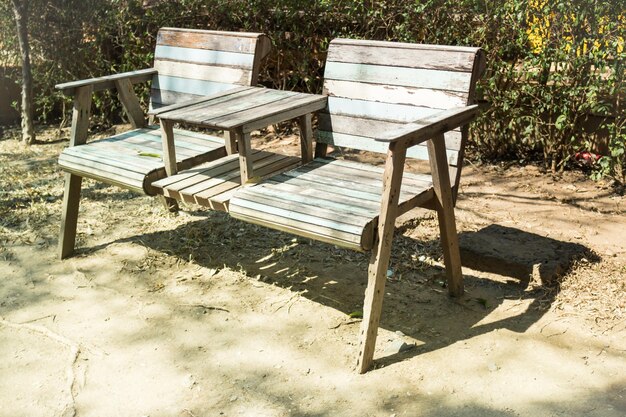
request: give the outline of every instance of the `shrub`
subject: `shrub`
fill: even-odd
[[[265,32],[274,41],[274,49],[260,76],[261,83],[270,87],[320,93],[327,44],[333,37],[346,37],[415,42],[481,46],[487,51],[489,70],[479,86],[479,94],[492,105],[471,130],[471,143],[475,155],[485,159],[503,158],[519,160],[540,159],[549,169],[558,170],[575,163],[575,155],[582,151],[600,153],[601,158],[593,165],[595,178],[608,174],[624,182],[626,124],[623,103],[626,92],[624,78],[626,14],[623,2],[605,1],[561,0],[427,0],[415,1],[393,0],[326,0],[310,1],[286,0],[151,0],[31,0],[31,31],[39,118],[65,114],[68,102],[53,90],[54,83],[150,66],[157,29],[162,26],[172,26]],[[6,68],[16,64],[12,16],[6,9],[8,2],[0,2],[0,65]],[[100,94],[94,104],[103,121],[112,121],[119,113],[117,105],[108,94]]]

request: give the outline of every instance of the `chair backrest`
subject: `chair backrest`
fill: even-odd
[[[259,33],[229,32],[173,28],[162,28],[158,31],[154,62],[154,67],[159,73],[153,77],[151,92],[151,110],[167,105],[230,89],[234,87],[256,85],[261,61],[271,51],[271,43],[268,37]]]
[[[403,124],[446,109],[473,104],[476,81],[484,69],[484,53],[478,48],[401,43],[377,41],[334,39],[329,46],[324,78],[324,94],[328,95],[328,106],[319,116],[318,142],[367,151],[387,152],[387,145],[373,139],[382,133],[397,128]],[[449,132],[445,135],[448,160],[453,187],[458,183],[467,133],[467,128]],[[428,160],[428,154],[425,144],[408,148],[407,157]]]

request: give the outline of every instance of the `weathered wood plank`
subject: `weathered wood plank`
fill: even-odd
[[[209,190],[195,194],[194,196],[196,203],[203,205],[205,201],[209,200],[213,202],[223,204],[226,208],[230,199],[234,194],[237,189],[241,188],[241,176],[233,176],[233,178],[218,185],[213,187]],[[255,161],[254,168],[256,176],[260,178],[271,176],[295,166],[299,162],[298,158],[281,155],[277,154],[273,154],[271,158],[268,158],[262,161]]]
[[[245,96],[251,87],[247,86],[238,86],[231,89],[223,91],[207,96],[202,96],[198,95],[196,98],[182,102],[178,102],[174,104],[166,106],[162,106],[157,109],[150,110],[149,114],[154,115],[158,115],[162,113],[185,108],[210,100],[214,103],[218,103],[232,99],[233,96]],[[166,92],[166,93],[179,94],[179,93],[162,90],[161,93]],[[228,96],[232,96],[229,99]]]
[[[391,63],[395,66],[436,70],[467,72],[472,72],[475,48],[465,48],[461,49],[440,47],[434,48],[430,45],[409,44],[396,42],[375,43],[368,43],[361,41],[357,43],[346,43],[339,41],[333,41],[328,52],[327,61],[331,61],[351,63],[362,63],[376,65],[387,65]]]
[[[312,123],[312,119],[311,114],[307,114],[298,118],[298,121],[300,133],[300,138],[301,158],[303,163],[307,163],[313,160],[313,140]]]
[[[372,192],[379,194],[383,186],[382,181],[383,173],[378,174],[364,170],[358,170],[348,166],[343,166],[339,164],[320,164],[316,161],[312,162],[299,168],[295,171],[301,176],[306,176],[306,174],[311,174],[325,179],[326,183],[340,185],[347,188],[356,187],[371,187]],[[402,192],[408,194],[418,194],[430,186],[430,182],[416,181],[408,176],[403,183]]]
[[[248,85],[251,74],[249,70],[244,70],[239,68],[221,67],[211,66],[192,63],[177,62],[157,59],[154,64],[159,73],[159,76],[168,76],[173,77],[188,78],[192,77],[192,79],[242,85]]]
[[[324,198],[317,194],[301,194],[297,192],[290,192],[288,187],[278,187],[275,183],[265,182],[255,186],[250,198],[259,199],[267,198],[273,200],[280,200],[296,207],[306,207],[314,212],[318,209],[327,211],[331,209],[334,216],[341,215],[338,213],[353,215],[357,218],[362,218],[367,219],[364,223],[370,222],[372,218],[377,216],[378,212],[370,206],[369,208],[363,206],[359,200],[353,201],[352,204],[347,204],[344,199],[336,198],[332,199]],[[243,190],[241,194],[237,196],[245,199],[247,195]],[[342,197],[335,194],[334,197]],[[350,223],[350,219],[345,221]],[[297,189],[298,187],[291,187]]]
[[[63,259],[72,254],[74,250],[77,227],[77,223],[80,200],[82,177],[69,173],[65,173],[65,187],[63,195],[63,199],[61,225],[59,237],[58,250],[59,258]]]
[[[198,94],[183,93],[175,91],[170,91],[162,89],[158,89],[152,88],[151,91],[150,101],[148,115],[154,115],[163,108],[204,98],[205,96]]]
[[[409,122],[441,111],[442,110],[425,107],[421,107],[410,105],[386,103],[382,102],[345,98],[328,96],[327,112],[334,115],[342,115],[394,122]]]
[[[175,91],[180,93],[191,94],[195,96],[200,95],[208,95],[223,91],[225,91],[233,88],[233,84],[216,82],[212,81],[198,80],[186,78],[165,76],[158,75],[154,80],[152,86],[152,90],[161,90]]]
[[[406,86],[428,89],[444,90],[462,92],[468,92],[472,73],[399,67],[337,62],[326,62],[324,78],[334,80],[357,81],[367,83]]]
[[[337,159],[328,159],[318,158],[306,166],[315,166],[322,173],[324,170],[333,172],[338,168],[343,167],[347,168],[354,176],[375,179],[378,183],[382,183],[382,178],[385,170],[381,167],[349,160]],[[420,189],[427,188],[432,186],[432,179],[430,175],[413,173],[409,172],[404,172],[403,179],[403,186],[411,186]]]
[[[182,47],[235,52],[247,54],[254,54],[257,40],[262,35],[258,33],[209,31],[205,30],[200,30],[176,28],[161,28],[158,33],[157,38],[157,44],[161,45],[178,46]]]
[[[176,184],[167,188],[173,191],[177,191],[183,196],[188,196],[191,198],[185,201],[195,202],[194,196],[201,194],[205,197],[209,198],[217,193],[211,190],[211,189],[227,181],[237,180],[240,185],[241,177],[239,163],[238,159],[240,155],[236,155],[235,163],[230,162],[223,167],[212,168],[204,171],[193,178],[194,180],[201,179],[192,185],[190,181],[181,187]],[[257,169],[272,163],[276,160],[285,157],[277,154],[269,153],[253,153],[253,159],[256,155],[257,159],[255,166]]]
[[[91,84],[93,91],[100,91],[115,88],[115,80],[128,78],[132,84],[134,84],[151,80],[157,71],[153,68],[147,68],[149,69],[144,69],[117,74],[63,83],[55,85],[55,88],[61,90],[66,95],[74,95],[77,89]]]
[[[454,214],[454,208],[448,170],[444,155],[443,141],[443,137],[440,136],[428,141],[428,148],[430,155],[430,161],[434,187],[436,208],[438,214],[438,218],[445,266],[448,283],[448,290],[450,295],[457,297],[463,295],[463,275],[462,275],[460,254]]]
[[[253,108],[240,111],[236,114],[232,114],[206,120],[204,122],[217,127],[223,127],[229,129],[240,127],[244,127],[244,132],[248,133],[258,128],[265,127],[269,124],[276,123],[291,119],[303,113],[312,113],[325,107],[326,101],[326,97],[316,95],[304,96],[300,95],[295,97],[289,96],[269,103],[259,108]]]
[[[173,63],[193,63],[220,67],[216,70],[223,69],[227,69],[228,67],[244,69],[251,71],[253,66],[255,55],[251,54],[213,50],[200,49],[191,47],[169,46],[160,44],[155,47],[155,61],[169,60]]]
[[[285,94],[281,91],[266,89],[245,90],[245,93],[230,95],[218,100],[217,102],[201,103],[190,108],[185,108],[165,113],[160,115],[170,120],[185,121],[191,123],[198,123],[208,127],[217,126],[220,128],[231,128],[225,126],[219,125],[219,120],[231,118],[235,114],[248,109],[254,112],[259,112],[266,106],[274,102],[285,98]]]
[[[129,169],[122,169],[118,166],[112,165],[98,161],[99,160],[88,159],[82,156],[77,156],[65,153],[60,158],[60,162],[63,167],[72,167],[76,170],[82,169],[86,172],[93,171],[101,171],[105,172],[132,180],[138,180],[142,181],[145,173]]]
[[[360,336],[359,358],[357,364],[357,368],[360,373],[366,372],[370,367],[372,363],[383,301],[386,278],[395,226],[395,222],[405,159],[406,148],[393,144],[389,149],[385,169],[383,182],[384,186],[381,202],[381,213],[379,217],[377,244],[371,255],[368,271],[368,285],[366,290]]]
[[[337,203],[356,208],[364,213],[367,213],[373,217],[377,215],[380,204],[378,200],[374,199],[365,199],[348,195],[343,189],[335,187],[328,187],[323,184],[316,185],[306,181],[298,181],[289,177],[285,177],[273,176],[263,182],[262,186],[258,186],[259,192],[275,192],[284,195],[286,199],[305,199],[316,197],[320,200],[318,204],[324,204],[327,202]],[[271,185],[271,188],[265,188],[266,185]]]
[[[352,225],[301,213],[296,212],[292,210],[264,204],[258,203],[240,198],[236,194],[229,206],[232,212],[236,200],[237,211],[244,209],[252,210],[258,213],[259,217],[267,219],[275,219],[277,224],[283,223],[287,225],[296,223],[299,225],[305,224],[310,225],[307,230],[315,231],[315,227],[320,227],[325,228],[339,232],[349,233],[359,237],[359,241],[363,230],[362,227]]]
[[[93,85],[84,85],[76,89],[76,93],[73,104],[72,123],[70,133],[70,146],[75,146],[84,144],[87,140],[93,90]]]
[[[401,86],[377,84],[368,84],[354,81],[336,80],[328,79],[324,81],[324,94],[331,96],[397,104],[401,104],[431,108],[442,109],[461,106],[467,103],[468,95],[466,91],[462,92],[439,90]]]
[[[357,251],[363,251],[360,242],[360,237],[352,234],[344,233],[331,229],[327,229],[320,226],[313,227],[311,231],[306,224],[286,221],[278,224],[272,217],[266,218],[257,216],[256,212],[243,208],[238,207],[233,210],[233,199],[229,206],[229,212],[232,217],[240,220],[274,229],[323,242],[332,244],[341,247]]]
[[[316,135],[318,141],[332,145],[379,153],[386,153],[388,146],[386,143],[377,141],[372,138],[361,136],[343,134],[327,131],[317,130]],[[422,160],[428,160],[427,150],[422,146],[415,146],[407,149],[407,157]],[[449,165],[457,165],[458,151],[454,150],[448,150],[447,154]]]
[[[141,107],[138,99],[134,91],[133,86],[129,79],[128,78],[115,80],[118,96],[122,104],[126,114],[132,126],[136,129],[145,127],[146,123],[143,111]]]
[[[161,159],[147,157],[135,156],[135,155],[124,158],[110,152],[104,152],[91,146],[83,146],[69,148],[63,151],[59,158],[59,162],[62,166],[62,160],[66,154],[77,158],[82,158],[103,164],[113,166],[122,169],[139,173],[145,173],[163,166]]]
[[[176,156],[176,149],[174,139],[173,125],[170,121],[162,120],[161,125],[162,145],[164,166],[168,176],[173,175],[177,173]]]

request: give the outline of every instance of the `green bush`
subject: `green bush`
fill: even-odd
[[[283,0],[204,0],[152,1],[153,7],[145,8],[141,0],[31,0],[31,33],[38,112],[40,119],[65,114],[69,102],[53,90],[54,83],[150,66],[158,27],[170,26],[265,32],[273,40],[274,48],[260,76],[261,83],[269,87],[320,93],[325,55],[329,41],[335,37],[346,37],[415,42],[482,46],[488,53],[488,72],[479,85],[480,96],[491,103],[491,107],[471,129],[472,155],[487,159],[540,160],[550,169],[557,170],[576,165],[575,154],[584,151],[602,153],[600,160],[591,159],[595,177],[609,175],[623,182],[626,168],[625,150],[626,124],[623,102],[626,92],[624,77],[626,26],[626,11],[623,1],[552,0],[426,0],[416,1],[394,0],[370,1],[325,0],[311,1]],[[8,2],[0,2],[0,63],[4,68],[16,65],[16,42]],[[104,123],[119,116],[119,108],[109,94],[100,94],[94,104]]]

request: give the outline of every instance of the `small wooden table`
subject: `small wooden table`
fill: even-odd
[[[164,160],[168,177],[176,173],[176,160],[173,136],[173,124],[177,122],[208,128],[224,130],[227,154],[239,153],[240,170],[242,185],[254,176],[252,161],[250,133],[254,130],[291,119],[297,119],[300,127],[302,163],[310,162],[313,158],[311,114],[326,107],[326,96],[270,89],[258,87],[241,87],[190,101],[154,110],[150,113],[160,119],[164,149]]]

